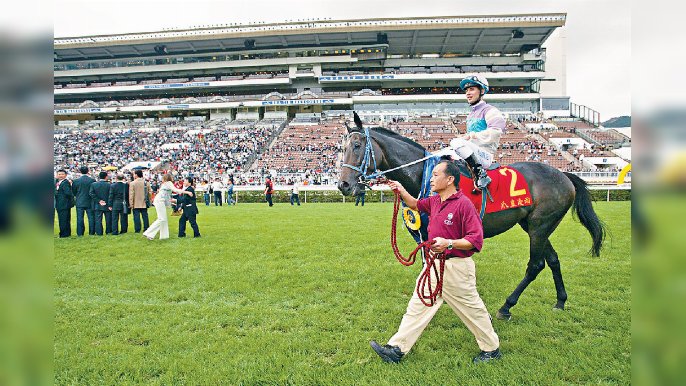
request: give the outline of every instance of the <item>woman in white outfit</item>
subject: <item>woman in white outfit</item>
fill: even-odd
[[[159,230],[160,235],[160,239],[169,239],[169,230],[167,216],[167,208],[171,206],[172,201],[177,201],[170,198],[172,193],[183,194],[193,195],[190,192],[176,188],[173,184],[173,177],[167,173],[162,178],[163,182],[158,191],[153,201],[153,204],[157,213],[157,218],[143,234],[146,237],[152,241]]]

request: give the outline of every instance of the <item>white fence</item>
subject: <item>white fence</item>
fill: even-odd
[[[346,197],[341,194],[336,186],[330,185],[306,185],[304,186],[299,186],[299,198],[305,203],[307,203],[308,192],[321,192],[325,191],[336,192],[340,195],[341,202],[346,203],[344,202],[356,199],[353,197]],[[588,188],[594,190],[606,191],[606,200],[610,202],[610,192],[617,190],[631,190],[631,184],[623,184],[621,185],[589,185]],[[264,191],[264,186],[234,186],[234,200],[238,203],[240,199],[241,192],[260,192]],[[371,190],[380,192],[381,201],[392,200],[393,194],[387,186],[382,186],[373,186]],[[293,187],[292,185],[274,185],[274,191],[281,191],[290,192]],[[226,202],[225,191],[222,191],[222,200]],[[199,199],[202,188],[198,187]]]

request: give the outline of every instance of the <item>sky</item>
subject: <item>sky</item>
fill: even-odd
[[[489,15],[528,13],[567,12],[567,20],[565,28],[567,52],[567,92],[573,103],[585,105],[600,112],[602,120],[622,115],[631,115],[631,9],[628,2],[615,0],[585,0],[567,1],[557,0],[515,1],[493,0],[489,1],[435,0],[416,1],[400,0],[351,0],[345,1],[315,0],[236,0],[228,1],[206,0],[183,1],[173,0],[97,0],[55,0],[53,4],[54,37],[70,37],[117,33],[140,32],[205,25],[264,21],[269,22],[303,19],[347,19],[391,17]]]

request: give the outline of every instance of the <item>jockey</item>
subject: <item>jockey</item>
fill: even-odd
[[[467,101],[472,108],[467,118],[467,130],[466,134],[450,141],[450,146],[434,154],[437,155],[452,155],[464,159],[471,168],[474,175],[474,184],[477,189],[484,189],[491,181],[485,171],[492,163],[494,154],[498,146],[500,138],[506,127],[506,122],[502,113],[495,107],[485,102],[482,98],[489,90],[489,85],[487,79],[480,75],[471,75],[466,77],[460,82],[460,86],[466,93]]]

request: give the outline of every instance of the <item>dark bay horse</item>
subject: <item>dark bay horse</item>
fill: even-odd
[[[533,199],[533,205],[486,214],[483,218],[484,237],[489,238],[504,232],[518,224],[528,233],[530,240],[530,253],[528,265],[523,279],[497,312],[497,318],[508,319],[512,316],[510,310],[517,303],[521,294],[543,269],[547,263],[552,272],[557,295],[556,309],[563,309],[567,298],[557,254],[550,242],[549,238],[569,209],[573,207],[580,222],[590,233],[592,240],[592,256],[599,256],[605,235],[605,227],[594,211],[590,194],[584,181],[575,175],[562,172],[543,163],[535,162],[519,162],[507,166],[521,172],[528,183]],[[364,188],[358,182],[363,174],[368,176],[375,172],[374,168],[382,171],[391,169],[425,157],[425,149],[415,142],[392,131],[379,127],[364,129],[359,118],[355,113],[355,128],[348,128],[348,134],[343,142],[344,155],[338,188],[345,195],[354,195]],[[417,197],[420,192],[424,161],[388,173],[386,177],[400,182],[411,195]]]

